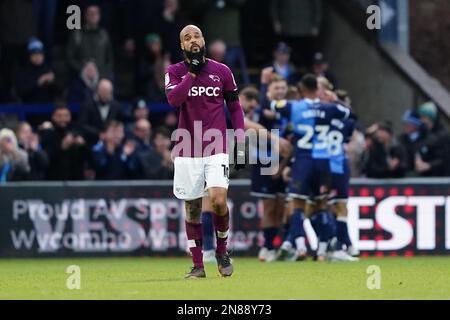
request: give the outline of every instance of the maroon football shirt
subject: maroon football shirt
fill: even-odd
[[[234,129],[244,129],[243,120],[243,111],[237,99],[237,87],[231,70],[225,65],[210,59],[206,59],[206,64],[200,73],[195,77],[188,73],[188,64],[184,61],[169,66],[165,75],[165,87],[169,103],[179,111],[179,120],[175,146],[173,152],[173,157],[181,156],[186,157],[203,157],[221,153],[227,153],[227,139],[226,132],[227,128],[225,110],[225,97],[230,95],[236,98],[227,103],[230,113]],[[183,137],[189,132],[189,137]],[[190,143],[186,144],[188,138]]]

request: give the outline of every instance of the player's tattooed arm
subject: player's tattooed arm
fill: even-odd
[[[193,223],[200,223],[201,214],[202,210],[202,200],[201,198],[199,199],[185,201],[186,217],[187,221]]]

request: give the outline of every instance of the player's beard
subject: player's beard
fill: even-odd
[[[183,50],[186,59],[190,60],[191,62],[193,58],[194,59],[204,60],[206,53],[206,51],[205,46],[204,46],[199,48],[201,49],[197,52],[193,52],[185,50]]]

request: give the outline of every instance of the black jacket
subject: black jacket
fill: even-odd
[[[424,132],[418,132],[415,139],[411,138],[408,134],[401,134],[398,138],[399,144],[403,147],[405,151],[406,161],[406,169],[407,175],[415,175],[415,157],[418,149],[424,137]]]
[[[405,176],[407,164],[406,163],[405,151],[401,146],[397,145],[393,145],[386,148],[378,141],[374,140],[370,148],[364,153],[363,158],[363,171],[368,178],[401,178]],[[392,170],[389,167],[388,158],[398,158],[400,163],[396,169]]]
[[[114,120],[121,121],[125,120],[119,103],[115,101],[109,102],[109,111],[107,116],[105,120],[102,119],[100,111],[100,107],[101,103],[97,100],[93,100],[81,106],[80,112],[78,120],[80,129],[83,136],[86,140],[89,146],[92,146],[97,143],[99,138],[99,134],[106,124],[110,121]]]
[[[38,181],[46,180],[46,176],[49,165],[49,160],[46,152],[42,149],[38,149],[37,151],[29,149],[25,149],[24,147],[20,145],[21,148],[27,152],[28,156],[28,160],[30,167],[30,171],[27,176],[27,180]]]
[[[22,102],[31,103],[48,103],[53,102],[55,96],[57,92],[56,87],[54,83],[47,83],[41,86],[38,85],[38,80],[42,75],[47,73],[51,71],[51,68],[45,64],[38,66],[32,64],[29,62],[19,70],[18,75],[16,81],[16,87],[18,94],[22,100]]]
[[[61,145],[64,138],[67,134],[71,133],[75,135],[79,135],[79,131],[72,127],[64,129],[56,127],[55,128],[43,130],[40,133],[42,145],[48,156],[49,160],[49,165],[47,173],[47,180],[84,180],[84,169],[86,160],[87,151],[85,146],[75,145],[66,150],[62,149]]]
[[[431,165],[431,167],[428,171],[421,173],[421,176],[429,176],[427,177],[435,176],[437,177],[450,175],[449,169],[450,165],[449,163],[450,159],[450,135],[446,129],[438,123],[434,127],[431,131],[427,133],[418,146],[417,153],[421,156],[422,160]]]

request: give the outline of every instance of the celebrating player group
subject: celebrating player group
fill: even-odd
[[[262,225],[265,241],[259,255],[260,261],[289,260],[305,260],[309,248],[317,262],[328,259],[354,261],[355,252],[349,238],[346,219],[349,178],[348,162],[345,151],[345,144],[351,136],[354,124],[354,116],[349,107],[340,102],[335,94],[313,75],[305,75],[300,82],[301,98],[287,100],[287,81],[280,77],[273,77],[261,93],[249,86],[239,93],[232,72],[226,65],[205,57],[205,41],[201,30],[193,25],[187,25],[180,33],[180,43],[186,59],[168,67],[165,76],[165,86],[168,102],[178,110],[179,122],[175,135],[175,145],[172,152],[175,170],[173,188],[176,197],[185,201],[187,241],[194,265],[185,278],[206,278],[204,262],[212,259],[217,262],[219,273],[225,277],[233,275],[233,267],[227,246],[229,233],[230,215],[227,205],[227,191],[229,183],[229,167],[230,161],[236,170],[244,168],[246,161],[245,129],[258,129],[259,134],[269,138],[267,144],[271,158],[278,157],[279,163],[277,171],[267,175],[262,161],[252,165],[252,195],[263,198],[263,210]],[[229,150],[228,145],[226,108],[233,128],[233,148]],[[277,253],[274,248],[273,241],[283,225],[285,230],[282,245]],[[305,220],[309,221],[318,240],[317,247],[305,232]],[[278,129],[278,135],[271,134],[271,129]],[[215,234],[215,253],[212,241]],[[261,156],[257,145],[256,156]]]

